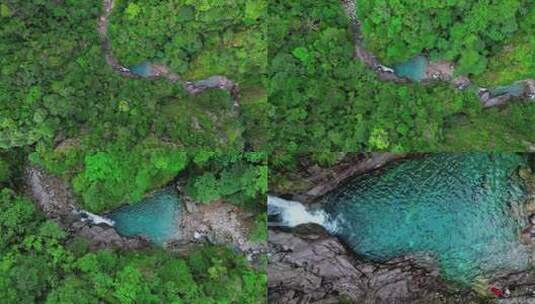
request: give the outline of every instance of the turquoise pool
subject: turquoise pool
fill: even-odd
[[[388,169],[358,177],[324,198],[320,205],[329,217],[326,227],[341,238],[358,254],[376,261],[384,261],[398,256],[410,254],[431,256],[438,264],[446,279],[468,284],[478,277],[485,277],[501,270],[510,271],[526,269],[528,265],[528,249],[519,242],[519,233],[526,220],[521,207],[525,194],[522,181],[516,175],[517,168],[528,163],[524,156],[513,154],[437,154],[420,159],[407,160]]]
[[[140,202],[122,207],[109,214],[108,217],[115,221],[115,228],[120,234],[128,236],[142,236],[148,239],[155,244],[162,245],[168,240],[177,238],[179,231],[179,220],[181,213],[180,201],[175,192],[171,190],[165,190],[157,192]]]
[[[393,69],[395,74],[400,77],[406,77],[414,81],[420,81],[424,78],[428,63],[427,59],[423,56],[418,56],[406,62],[400,64],[394,65]]]
[[[144,61],[140,63],[130,67],[131,72],[142,77],[148,77],[152,75],[152,68],[151,63],[147,61]]]

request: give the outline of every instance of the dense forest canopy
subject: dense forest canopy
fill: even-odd
[[[127,78],[113,70],[105,60],[97,27],[97,20],[102,11],[102,1],[32,1],[11,0],[0,3],[0,185],[0,298],[6,303],[264,303],[267,276],[263,270],[252,268],[242,255],[221,247],[200,247],[183,256],[155,248],[138,251],[91,250],[84,239],[72,236],[53,221],[46,218],[24,192],[24,167],[36,164],[72,185],[81,208],[98,212],[113,209],[125,203],[135,203],[152,191],[173,182],[179,175],[186,180],[185,192],[199,202],[206,204],[222,200],[238,205],[254,216],[258,221],[250,236],[252,240],[266,240],[265,202],[263,198],[267,189],[267,158],[264,152],[241,152],[246,149],[259,151],[265,146],[267,97],[264,88],[265,59],[264,1],[150,1],[117,1],[112,17],[111,36],[118,55],[127,62],[130,58],[157,59],[172,66],[185,78],[197,79],[219,73],[226,75],[240,85],[241,108],[238,114],[232,108],[234,99],[227,90],[213,89],[191,96],[178,84],[162,79]],[[151,49],[146,41],[161,41],[174,40],[163,49]],[[170,7],[180,10],[186,15],[180,16]],[[181,30],[169,32],[173,26],[180,26]],[[129,39],[129,45],[121,45],[122,39]],[[199,42],[195,49],[187,48]]]
[[[84,239],[71,237],[54,222],[46,219],[29,200],[17,195],[11,189],[3,188],[0,192],[0,296],[3,303],[171,303],[207,304],[212,303],[265,303],[265,298],[267,277],[265,273],[250,267],[244,257],[234,254],[228,249],[217,247],[200,247],[185,258],[160,249],[149,249],[142,251],[125,252],[108,250],[91,251]]]
[[[139,46],[139,51],[154,52],[146,56],[153,59],[160,50],[153,50],[139,45],[152,41],[148,45],[160,45],[156,40],[167,41],[170,27],[182,27],[180,33],[203,42],[196,51],[198,56],[191,56],[181,53],[181,47],[168,48],[168,55],[191,59],[206,56],[211,62],[227,69],[229,77],[248,79],[241,94],[244,104],[240,118],[231,110],[233,101],[228,91],[215,89],[193,96],[188,95],[181,86],[162,79],[154,80],[126,78],[112,70],[104,59],[96,29],[96,20],[101,10],[101,1],[33,2],[12,0],[3,5],[1,37],[4,42],[0,47],[2,81],[0,85],[0,149],[31,146],[36,148],[30,159],[45,166],[47,170],[70,180],[86,207],[94,211],[102,211],[128,201],[138,201],[146,192],[162,186],[171,180],[186,167],[189,161],[186,150],[204,148],[215,151],[241,150],[246,147],[253,149],[263,146],[262,133],[255,134],[251,132],[262,128],[266,120],[264,113],[266,102],[262,84],[262,71],[265,67],[265,56],[260,55],[265,47],[261,22],[263,17],[262,2],[191,3],[187,1],[157,1],[141,4],[131,1],[118,2],[113,18],[126,23],[124,27],[112,26],[113,35],[126,35],[130,45]],[[248,63],[239,59],[245,50],[254,49],[255,54]],[[229,10],[242,19],[234,21],[220,12]],[[118,37],[118,54],[130,53],[127,49],[121,51],[121,41]],[[189,19],[177,14],[171,8],[188,13]],[[163,30],[160,21],[172,23],[162,25],[166,29],[163,38],[157,35]],[[159,20],[146,20],[157,13],[161,13]],[[233,62],[241,62],[244,66],[228,67]],[[222,27],[218,15],[229,23]],[[245,125],[250,125],[251,129],[244,133]]]
[[[505,109],[483,110],[475,93],[471,90],[459,91],[447,84],[438,82],[426,86],[417,83],[403,84],[380,81],[374,72],[352,57],[353,46],[348,21],[339,1],[304,1],[296,2],[274,1],[269,4],[269,100],[275,109],[269,112],[272,122],[271,143],[275,152],[272,162],[277,163],[291,162],[291,154],[297,151],[314,152],[320,157],[322,151],[363,151],[377,150],[400,151],[422,151],[487,149],[524,151],[526,142],[534,142],[535,105],[525,103],[511,103]],[[478,134],[486,134],[474,143],[466,138],[477,138]]]
[[[110,145],[104,150],[86,151],[77,143],[66,144],[53,150],[39,150],[29,156],[31,160],[57,175],[71,182],[76,193],[81,196],[81,205],[91,212],[101,212],[113,209],[125,203],[135,203],[142,199],[145,193],[162,187],[171,182],[178,174],[185,174],[188,178],[187,193],[200,202],[209,203],[225,197],[232,202],[243,207],[260,208],[264,206],[261,199],[267,191],[267,155],[262,152],[220,152],[204,150],[193,150],[189,152],[155,142],[147,141],[131,150],[127,150],[119,143]]]
[[[362,23],[362,31],[368,47],[383,60],[388,64],[403,62],[423,52],[428,53],[432,59],[446,59],[457,63],[457,73],[478,75],[486,72],[490,57],[505,44],[509,42],[514,33],[523,27],[533,28],[532,24],[527,15],[533,11],[535,3],[531,0],[483,1],[422,1],[404,0],[400,1],[380,0],[357,1],[357,14]],[[528,56],[521,59],[524,65],[530,65],[533,58]]]
[[[111,19],[110,38],[117,57],[127,66],[146,60],[162,61],[187,79],[197,79],[219,74],[234,77],[242,82],[259,85],[266,68],[266,56],[265,23],[266,2],[262,0],[244,1],[206,1],[174,0],[170,1],[153,0],[149,1],[128,1],[118,2]]]
[[[346,151],[380,151],[407,152],[487,150],[502,151],[524,151],[535,146],[535,104],[517,100],[501,108],[484,110],[473,88],[461,91],[444,82],[418,83],[397,83],[380,80],[375,72],[354,57],[353,32],[340,0],[299,0],[115,0],[109,21],[109,49],[96,28],[107,1],[95,0],[5,0],[0,5],[0,299],[7,303],[265,303],[266,273],[252,267],[243,256],[225,248],[212,246],[198,247],[185,257],[158,248],[136,251],[92,250],[84,239],[72,235],[40,212],[24,188],[24,168],[36,165],[70,185],[81,208],[100,214],[127,203],[135,204],[155,190],[180,181],[183,192],[200,204],[227,201],[257,221],[248,237],[254,241],[266,240],[266,200],[269,156],[274,173],[288,172],[301,166],[303,152],[307,162],[325,165],[340,161]],[[475,1],[358,0],[356,4],[365,46],[385,64],[396,64],[421,54],[455,63],[457,75],[468,75],[478,85],[492,87],[535,76],[535,2],[531,0]],[[111,66],[108,50],[127,68],[146,61],[166,66],[186,81],[196,81],[220,74],[238,84],[239,92],[215,88],[191,95],[181,84],[162,77],[126,77]]]
[[[195,96],[187,95],[179,85],[170,83],[165,80],[128,79],[114,72],[106,63],[103,57],[95,21],[100,13],[101,1],[33,2],[12,0],[8,2],[0,18],[3,24],[0,33],[3,42],[0,48],[2,82],[0,84],[0,149],[34,144],[39,141],[50,142],[59,135],[68,138],[83,136],[91,137],[90,141],[97,145],[110,140],[125,141],[132,145],[138,144],[151,135],[185,149],[190,147],[229,148],[240,149],[246,146],[257,149],[264,145],[261,135],[254,134],[244,130],[248,125],[257,130],[265,124],[266,99],[262,83],[262,62],[256,59],[249,65],[229,70],[229,77],[239,78],[241,74],[249,83],[242,88],[242,105],[241,118],[232,111],[233,102],[229,93],[223,90],[210,90]],[[231,58],[214,49],[209,52],[211,62],[223,67]],[[254,40],[261,53],[263,34],[254,35],[245,35],[249,42]],[[245,49],[237,37],[235,43],[241,45],[228,52],[239,53]],[[219,37],[220,33],[216,31],[203,34],[204,39]],[[137,36],[138,41],[145,41],[155,29],[150,29],[146,36]],[[243,28],[251,31],[259,27],[253,23]],[[159,24],[148,23],[155,28]]]

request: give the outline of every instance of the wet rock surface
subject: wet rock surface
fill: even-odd
[[[535,303],[535,277],[532,273],[526,272],[520,272],[505,275],[489,283],[489,285],[502,290],[506,291],[507,297],[502,298],[498,299],[497,303]]]
[[[349,178],[355,175],[360,174],[378,169],[392,162],[406,157],[406,154],[380,153],[372,153],[371,155],[355,162],[351,162],[347,164],[341,164],[324,171],[321,178],[317,179],[319,183],[305,192],[294,196],[295,200],[303,202],[310,202],[327,193],[328,192],[333,190]],[[317,178],[321,176],[316,176]]]
[[[166,247],[171,250],[185,253],[199,244],[208,242],[213,244],[228,245],[243,253],[247,254],[251,261],[259,260],[261,256],[265,254],[266,246],[265,242],[254,242],[249,239],[250,230],[253,225],[254,216],[229,203],[219,202],[206,205],[197,203],[180,191],[182,187],[178,186],[185,211],[181,214],[180,237],[167,243]],[[150,242],[142,237],[127,237],[119,235],[113,227],[105,224],[94,224],[83,219],[77,209],[76,199],[67,184],[58,178],[46,173],[38,167],[26,167],[26,184],[27,190],[41,210],[43,210],[47,217],[53,219],[73,235],[77,235],[88,239],[90,243],[90,247],[94,249],[106,248],[139,249],[150,246]]]
[[[69,221],[70,216],[75,212],[73,207],[75,200],[66,184],[58,178],[47,174],[37,167],[26,167],[25,177],[26,185],[28,190],[31,194],[40,209],[50,218],[62,221]]]
[[[485,303],[524,304],[535,303],[535,277],[527,271],[505,275],[491,282],[483,282],[478,292],[468,289],[459,289],[442,281],[438,272],[431,260],[427,262],[419,258],[408,256],[397,258],[381,264],[362,260],[354,256],[334,237],[328,235],[321,227],[314,225],[299,226],[292,232],[276,230],[270,230],[268,254],[269,298],[270,303],[293,303],[297,304],[318,303],[365,303],[374,304],[437,303],[446,304]],[[497,296],[491,292],[492,288],[503,295]]]
[[[430,303],[489,303],[524,304],[535,303],[535,275],[531,270],[512,273],[497,273],[492,280],[478,279],[469,287],[461,288],[443,281],[432,259],[419,257],[405,256],[393,259],[385,263],[374,263],[356,256],[335,237],[328,234],[322,227],[312,224],[307,224],[284,230],[278,228],[270,229],[269,234],[268,255],[269,295],[270,303]],[[530,216],[526,220],[527,226],[520,238],[527,243],[535,246],[535,179],[532,169],[525,167],[518,171],[519,176],[523,179],[528,193],[524,207]],[[528,258],[532,266],[535,259],[535,249]],[[310,170],[319,175],[320,169]],[[533,158],[530,158],[530,166],[534,166]]]
[[[454,290],[441,281],[438,271],[429,263],[424,267],[423,262],[411,257],[397,258],[383,264],[363,261],[355,257],[334,237],[328,235],[321,227],[314,225],[299,226],[292,233],[278,230],[270,230],[268,254],[269,298],[270,303],[339,303],[344,300],[348,303],[389,303],[467,303],[478,300],[477,296],[471,291]]]

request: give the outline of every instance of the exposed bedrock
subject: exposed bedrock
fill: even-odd
[[[454,290],[441,281],[438,271],[431,263],[417,263],[414,257],[400,257],[382,264],[364,261],[354,256],[334,237],[329,235],[319,226],[311,224],[297,227],[291,233],[270,229],[268,254],[269,298],[270,303],[339,303],[344,300],[348,303],[392,304],[397,303],[467,303],[478,296],[468,290]]]
[[[296,185],[285,189],[277,189],[277,185],[270,187],[272,192],[277,196],[284,197],[307,204],[326,194],[345,182],[350,178],[357,175],[376,170],[401,159],[409,157],[407,154],[401,153],[349,153],[335,165],[328,167],[321,167],[316,164],[307,162],[306,160],[301,160],[299,172],[299,176],[292,176],[291,179],[300,180]],[[413,154],[410,157],[419,157],[421,154]]]
[[[214,202],[210,204],[202,204],[198,203],[188,196],[183,190],[185,180],[177,183],[176,187],[180,195],[183,209],[180,227],[181,235],[181,239],[168,243],[168,248],[173,250],[180,251],[195,243],[206,242],[213,244],[226,245],[231,247],[243,253],[252,261],[259,261],[266,251],[267,246],[266,242],[254,241],[250,239],[251,230],[255,228],[255,215],[231,204],[223,201]]]
[[[306,224],[290,229],[269,228],[268,256],[269,294],[270,303],[353,303],[454,303],[465,304],[488,303],[526,304],[535,303],[535,275],[529,267],[526,271],[510,272],[499,271],[493,278],[478,278],[469,286],[462,287],[443,280],[434,260],[430,257],[402,256],[383,263],[372,262],[359,256],[349,249],[336,237],[331,235],[318,224]],[[535,179],[532,171],[527,168],[521,168],[518,173],[525,182],[527,190],[527,201],[524,207],[530,216],[526,221],[528,225],[520,237],[524,242],[533,246],[535,237]],[[535,259],[535,251],[530,254],[529,261],[532,266]],[[346,163],[346,168],[352,167]]]
[[[477,282],[472,288],[461,288],[443,281],[432,259],[419,257],[405,256],[393,259],[384,263],[376,263],[364,260],[347,250],[337,238],[329,235],[322,227],[314,224],[297,226],[290,233],[279,230],[269,230],[268,254],[269,298],[270,303],[293,303],[298,304],[323,303],[406,304],[404,303],[433,304],[520,303],[524,304],[535,303],[535,276],[528,271],[505,274],[494,280]]]

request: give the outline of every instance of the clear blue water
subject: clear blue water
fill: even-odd
[[[131,67],[130,68],[131,71],[135,74],[144,77],[150,77],[152,72],[151,63],[147,61],[144,61]]]
[[[525,157],[514,154],[437,154],[429,157],[405,161],[388,169],[358,177],[324,198],[321,203],[335,227],[330,229],[359,254],[372,260],[383,261],[406,254],[433,256],[446,279],[468,284],[478,277],[487,277],[501,270],[509,271],[526,269],[528,265],[528,251],[519,241],[520,230],[528,222],[521,206],[525,196],[525,190],[522,182],[515,173],[518,166],[527,164]]]
[[[418,56],[408,61],[400,64],[395,65],[393,68],[396,75],[400,77],[406,77],[414,81],[420,81],[424,78],[428,63],[426,58],[423,56]]]
[[[121,235],[132,236],[143,236],[156,244],[163,245],[165,241],[176,238],[179,227],[179,218],[181,213],[180,202],[175,192],[168,190],[156,192],[151,196],[137,203],[119,208],[108,215],[108,217],[115,221],[115,228]]]
[[[502,95],[507,94],[517,97],[521,96],[524,92],[524,85],[520,83],[516,83],[511,85],[498,87],[490,90],[491,96],[494,96],[493,97]]]

